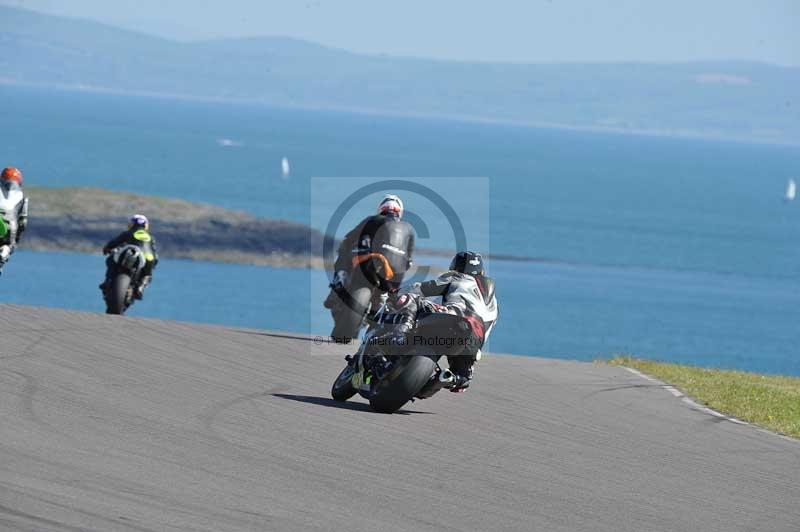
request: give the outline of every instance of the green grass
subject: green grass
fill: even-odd
[[[698,368],[691,366],[637,359],[629,356],[618,356],[607,362],[613,365],[631,367],[674,386],[697,401],[719,412],[769,429],[792,437],[800,437],[800,378],[757,374],[739,371]]]

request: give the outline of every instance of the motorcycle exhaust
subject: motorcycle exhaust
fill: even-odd
[[[443,388],[451,388],[455,383],[455,375],[449,370],[441,370],[438,375],[437,379],[434,375],[431,379],[416,396],[417,398],[424,399],[432,396]]]

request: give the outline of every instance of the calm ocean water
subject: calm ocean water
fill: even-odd
[[[705,365],[800,375],[800,204],[781,200],[788,177],[800,178],[800,148],[572,132],[239,106],[0,87],[0,163],[21,166],[28,184],[52,186],[95,186],[209,202],[266,216],[298,220],[324,229],[329,211],[314,205],[354,185],[350,176],[390,177],[423,175],[429,183],[444,183],[448,201],[488,234],[478,241],[496,253],[536,258],[531,262],[493,261],[490,272],[497,279],[501,316],[489,350],[587,360],[620,352]],[[131,310],[136,315],[322,333],[330,324],[320,305],[326,282],[322,272],[164,260],[146,301]],[[62,253],[19,252],[0,279],[0,301],[102,310],[98,289],[103,263],[99,257]],[[488,196],[456,181],[431,178],[486,177]],[[448,233],[433,231],[424,246],[448,247]],[[281,157],[291,160],[291,178],[280,178]],[[413,205],[424,219],[428,205]]]

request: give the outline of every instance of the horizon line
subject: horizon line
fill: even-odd
[[[323,48],[331,51],[369,58],[396,60],[427,61],[445,63],[514,66],[599,65],[679,65],[723,63],[753,64],[800,71],[800,63],[790,64],[764,60],[733,58],[720,58],[652,60],[613,59],[605,60],[562,60],[528,61],[477,59],[393,54],[384,52],[370,53],[340,47],[305,38],[278,34],[270,34],[235,36],[220,36],[191,39],[182,39],[136,29],[127,28],[106,22],[81,16],[55,14],[24,7],[0,3],[0,8],[30,13],[40,16],[92,24],[115,30],[180,45],[190,45],[229,41],[290,40]]]

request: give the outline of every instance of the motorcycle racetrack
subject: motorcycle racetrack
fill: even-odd
[[[301,335],[83,313],[0,304],[0,531],[284,531],[401,530],[694,531],[797,530],[800,516],[800,443],[694,409],[657,384],[615,366],[530,357],[487,355],[478,364],[474,384],[465,394],[442,392],[391,415],[373,413],[361,397],[342,404],[330,400],[330,385],[344,364],[345,347],[318,343]]]

